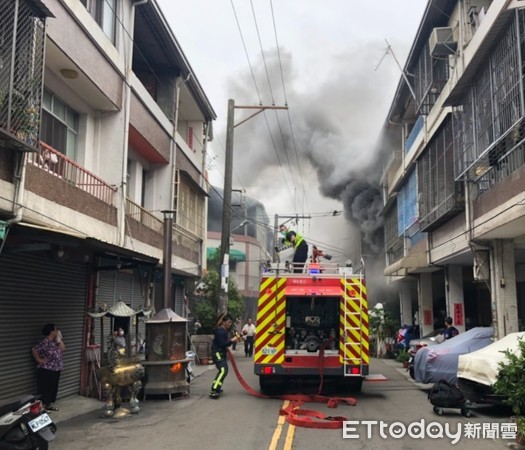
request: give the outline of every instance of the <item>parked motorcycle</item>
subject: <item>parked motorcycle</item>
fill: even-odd
[[[27,395],[22,397],[4,401],[0,401],[0,450],[47,450],[49,446],[49,442],[55,439],[56,427],[48,413],[44,409],[41,401],[36,399],[34,395]]]

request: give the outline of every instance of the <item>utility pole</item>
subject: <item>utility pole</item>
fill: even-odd
[[[275,214],[274,225],[274,257],[273,261],[274,263],[278,261],[278,253],[276,249],[279,247],[279,236],[278,238],[279,226],[282,224],[279,224],[279,219],[289,219],[285,222],[281,223],[284,224],[291,220],[296,219],[296,224],[299,219],[311,219],[311,216],[297,215],[281,215]]]
[[[218,304],[218,313],[221,314],[227,311],[228,295],[229,259],[231,216],[232,177],[233,165],[234,128],[244,123],[258,114],[268,109],[288,109],[288,106],[235,106],[234,99],[228,99],[227,119],[226,148],[223,201],[223,209],[221,239],[221,250],[220,254],[221,268],[221,286]],[[244,109],[257,110],[255,112],[241,121],[237,124],[234,123],[234,119],[235,109]]]

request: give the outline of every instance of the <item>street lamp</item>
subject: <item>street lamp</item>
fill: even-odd
[[[249,223],[249,221],[248,220],[244,220],[241,224],[230,231],[230,235],[231,234],[235,231],[243,227]]]

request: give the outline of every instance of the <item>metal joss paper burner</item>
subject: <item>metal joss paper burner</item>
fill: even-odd
[[[86,353],[94,379],[97,384],[97,389],[100,398],[103,389],[105,396],[104,417],[114,417],[116,408],[120,406],[123,401],[121,393],[123,389],[127,389],[130,395],[129,402],[129,413],[136,414],[140,409],[137,396],[142,387],[142,379],[145,373],[145,369],[140,360],[140,355],[134,353],[128,344],[123,348],[116,343],[112,334],[108,342],[107,359],[101,367],[100,344],[87,346]],[[148,310],[135,311],[122,301],[118,301],[110,309],[100,312],[88,312],[89,317],[101,319],[101,332],[103,336],[103,317],[109,317],[113,320],[117,318],[125,318],[130,319],[139,316],[148,317],[152,312]],[[138,321],[135,335],[138,336]]]
[[[147,395],[168,395],[170,402],[172,394],[189,395],[189,385],[186,374],[187,364],[192,360],[185,358],[186,348],[186,334],[187,320],[168,308],[164,308],[153,317],[146,321],[146,360],[141,362],[146,368],[146,382],[144,388],[144,401]]]

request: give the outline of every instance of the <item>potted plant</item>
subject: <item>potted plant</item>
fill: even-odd
[[[408,362],[410,358],[410,355],[406,349],[402,349],[399,353],[397,359],[398,361],[402,363],[404,368],[408,368]]]
[[[517,425],[516,434],[516,439],[519,444],[525,444],[525,416],[523,416],[525,409],[525,340],[520,339],[518,342],[518,351],[514,352],[508,349],[502,352],[505,356],[505,360],[499,363],[499,373],[493,388],[495,393],[505,398],[504,403],[511,407],[512,411],[515,415],[513,418]]]
[[[376,354],[372,355],[379,357],[392,357],[392,351],[393,337],[396,329],[399,328],[399,322],[393,318],[390,312],[382,310],[384,309],[382,308],[375,307],[371,309],[369,318],[370,320],[370,329],[371,341],[375,341],[375,346]]]

